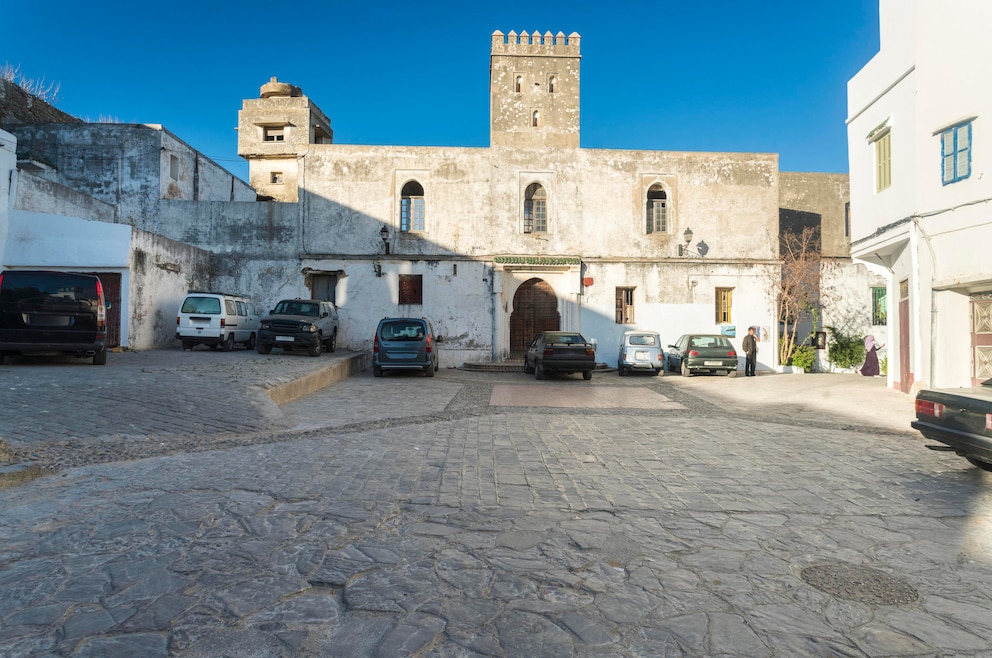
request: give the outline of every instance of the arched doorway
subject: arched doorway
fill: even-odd
[[[556,295],[549,283],[537,278],[532,278],[522,284],[514,294],[510,324],[510,346],[511,358],[522,358],[529,343],[540,331],[555,331],[560,329],[560,317]]]

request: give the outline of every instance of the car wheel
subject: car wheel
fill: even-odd
[[[222,344],[222,351],[229,352],[233,350],[235,342],[233,334],[228,334],[227,338],[226,338]]]
[[[95,353],[92,360],[93,365],[105,365],[107,361],[107,353],[106,348]]]
[[[659,368],[660,369],[654,369],[653,372],[653,376],[662,376],[663,372],[663,369]]]
[[[331,353],[335,352],[336,348],[336,332],[334,332],[328,340],[327,343],[327,351]]]
[[[622,363],[618,363],[618,375],[622,377],[626,375],[625,367]]]
[[[593,375],[593,371],[589,370],[587,371],[583,371],[582,375],[584,380],[589,381],[591,380]]]
[[[968,462],[981,469],[992,472],[992,463],[988,462],[966,455],[965,457]]]
[[[185,340],[181,342],[182,350],[187,351],[191,351],[195,344],[191,341],[187,341]]]
[[[254,350],[256,343],[256,335],[253,333],[251,333],[249,338],[245,345],[247,350]]]
[[[313,345],[309,346],[308,350],[308,354],[312,357],[319,357],[322,352],[322,345],[323,345],[321,336],[317,335],[317,339]]]
[[[372,369],[374,378],[375,377],[381,377],[382,375],[382,371],[381,367],[375,365],[374,364]]]
[[[256,351],[260,354],[266,355],[270,353],[272,348],[271,346],[263,343],[258,343],[256,347]]]
[[[542,364],[536,361],[534,368],[535,375],[535,379],[540,380],[544,380],[546,376],[545,373],[544,368]]]
[[[434,377],[435,375],[435,370],[433,362],[426,367],[425,372],[426,376],[429,377]]]
[[[527,374],[534,374],[534,367],[530,364],[529,360],[525,358],[524,363],[524,373]]]
[[[681,364],[681,375],[684,377],[691,377],[691,373],[692,374],[690,370],[684,361]]]
[[[738,373],[737,372],[736,370],[731,370],[726,372],[726,375],[731,378],[732,378],[736,377]]]

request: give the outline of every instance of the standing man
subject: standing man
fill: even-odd
[[[757,350],[757,342],[755,336],[755,327],[749,327],[748,334],[743,338],[742,348],[746,355],[745,368],[745,376],[755,376],[755,371]]]

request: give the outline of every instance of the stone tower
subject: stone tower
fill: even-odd
[[[261,87],[259,99],[245,99],[238,119],[238,153],[249,162],[249,183],[259,195],[283,202],[298,202],[298,159],[306,154],[311,144],[330,144],[333,140],[333,133],[327,116],[302,93],[299,87],[279,81],[274,77]]]
[[[574,32],[567,37],[560,31],[557,35],[511,31],[507,36],[497,30],[492,36],[490,93],[491,99],[491,145],[520,148],[563,147],[579,148],[580,36]]]

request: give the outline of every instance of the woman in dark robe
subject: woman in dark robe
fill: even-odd
[[[880,368],[877,353],[880,347],[876,344],[873,335],[868,335],[865,340],[866,358],[863,366],[859,372],[864,376],[880,376]]]

